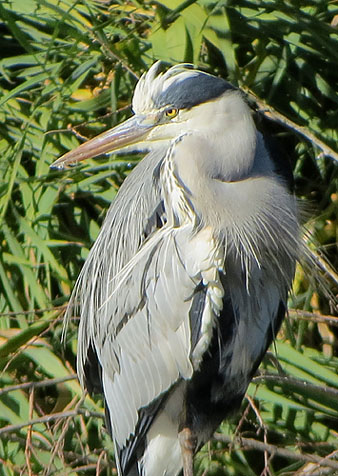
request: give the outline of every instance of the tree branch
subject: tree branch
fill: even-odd
[[[328,467],[333,469],[338,470],[338,462],[332,460],[327,457],[322,457],[310,454],[294,452],[277,446],[261,442],[251,438],[238,437],[235,442],[235,445],[237,441],[242,449],[253,449],[261,451],[265,451],[269,453],[273,456],[278,456],[304,462],[309,462],[317,464],[321,467]],[[218,433],[214,433],[214,439],[228,444],[232,444],[234,443],[231,437]]]
[[[315,146],[319,148],[324,156],[330,157],[338,162],[338,153],[336,152],[325,143],[314,135],[308,128],[299,125],[294,122],[268,105],[254,94],[250,89],[243,88],[251,98],[257,105],[257,111],[265,116],[269,119],[279,123],[298,133],[304,137],[309,141]]]
[[[48,379],[41,381],[34,382],[30,382],[14,385],[5,387],[5,388],[0,390],[0,397],[4,394],[14,391],[19,390],[33,389],[41,387],[45,387],[53,385],[57,385],[57,384],[66,382],[71,380],[75,380],[78,376],[75,374],[71,374],[71,375],[63,377],[52,379]]]
[[[301,319],[313,322],[322,323],[333,326],[338,327],[338,317],[330,315],[323,315],[302,310],[298,309],[288,309],[288,316],[293,319]]]
[[[61,419],[78,416],[79,415],[92,416],[96,418],[105,419],[104,414],[97,412],[93,412],[86,409],[79,408],[71,411],[60,412],[29,420],[21,424],[12,425],[8,425],[0,429],[0,435],[6,434],[6,433],[18,431],[28,426],[43,423],[47,423],[56,420]]]
[[[281,385],[286,384],[293,387],[294,389],[302,391],[304,388],[314,391],[318,396],[327,397],[333,398],[338,400],[338,389],[333,387],[325,386],[321,386],[313,384],[307,381],[297,379],[293,377],[273,374],[263,374],[255,376],[252,380],[252,383],[264,383],[268,381]]]

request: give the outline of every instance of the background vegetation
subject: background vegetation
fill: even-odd
[[[294,166],[295,191],[307,209],[306,228],[314,235],[309,247],[318,263],[320,279],[314,279],[314,271],[298,269],[289,314],[277,341],[251,385],[240,414],[220,428],[211,444],[205,446],[196,458],[196,475],[312,475],[337,474],[338,390],[337,325],[334,296],[337,290],[337,252],[336,248],[338,201],[337,183],[338,67],[338,4],[322,0],[227,0],[161,0],[157,1],[53,0],[0,0],[0,346],[0,475],[115,475],[112,446],[102,419],[102,400],[84,397],[75,376],[77,319],[70,323],[65,345],[61,342],[64,309],[73,285],[118,188],[135,163],[135,157],[97,159],[66,172],[49,170],[49,165],[62,153],[127,117],[132,92],[139,75],[158,58],[171,63],[188,62],[226,78],[247,91],[261,125],[278,137]]]

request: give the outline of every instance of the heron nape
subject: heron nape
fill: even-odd
[[[184,64],[174,66],[163,73],[157,61],[136,85],[132,105],[134,115],[123,123],[83,144],[58,159],[52,166],[62,167],[99,154],[134,152],[146,154],[125,180],[108,212],[97,240],[93,246],[78,279],[69,304],[68,315],[80,311],[77,365],[80,382],[90,393],[101,392],[105,401],[107,426],[114,442],[118,474],[125,476],[176,476],[183,470],[184,476],[193,476],[193,455],[210,438],[223,419],[238,409],[249,384],[270,344],[278,331],[286,311],[288,293],[291,287],[300,246],[297,204],[289,185],[290,169],[271,154],[263,136],[256,128],[251,111],[241,91],[224,80]]]

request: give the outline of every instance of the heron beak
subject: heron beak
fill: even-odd
[[[76,164],[80,161],[100,155],[128,148],[141,142],[146,138],[149,132],[156,124],[153,118],[142,115],[138,116],[133,116],[121,124],[107,131],[102,133],[90,140],[82,144],[74,150],[68,152],[56,160],[50,167],[61,169]]]

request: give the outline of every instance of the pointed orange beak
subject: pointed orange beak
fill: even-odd
[[[56,160],[50,167],[61,169],[76,164],[84,159],[95,157],[99,155],[122,150],[137,150],[136,144],[141,144],[146,139],[149,132],[156,124],[154,120],[144,115],[133,116],[119,125],[107,131],[102,133],[90,140],[82,144],[74,150],[68,152]]]

